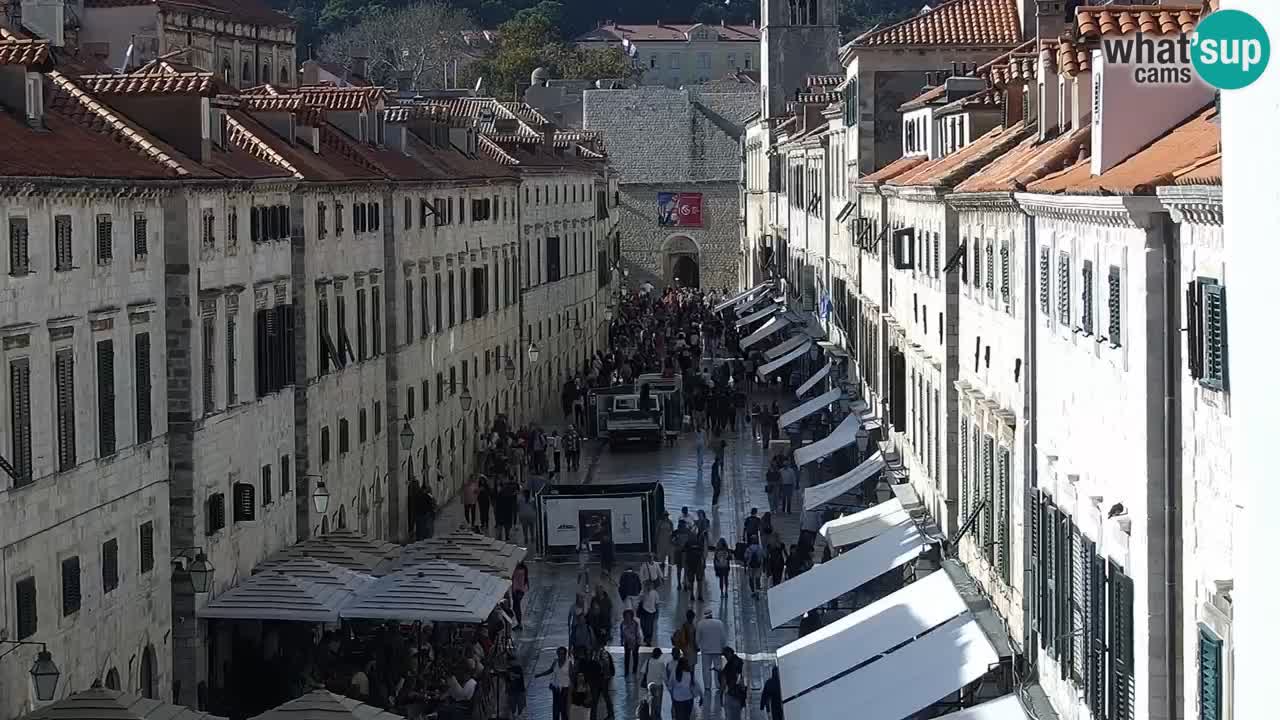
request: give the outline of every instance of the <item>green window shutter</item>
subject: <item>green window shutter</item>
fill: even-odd
[[[996,537],[998,557],[998,567],[1001,579],[1008,585],[1011,579],[1011,561],[1012,549],[1010,545],[1010,487],[1011,457],[1009,449],[1001,448],[998,452],[996,479],[997,515]]]
[[[1227,389],[1227,337],[1225,287],[1219,284],[1202,283],[1203,339],[1204,361],[1202,382],[1205,386],[1220,390]]]
[[[1110,636],[1111,640],[1109,674],[1110,686],[1108,694],[1110,705],[1109,720],[1133,720],[1134,675],[1133,668],[1133,583],[1115,563],[1110,563]]]
[[[1069,559],[1071,571],[1072,592],[1070,598],[1071,610],[1070,645],[1072,658],[1071,678],[1083,688],[1087,674],[1086,661],[1088,648],[1086,635],[1087,631],[1087,596],[1090,565],[1084,555],[1084,538],[1077,526],[1071,528],[1071,545],[1069,549]]]
[[[1055,597],[1055,644],[1058,655],[1061,677],[1065,679],[1072,664],[1071,657],[1071,634],[1072,617],[1071,598],[1073,597],[1071,552],[1072,542],[1072,525],[1070,516],[1060,510],[1055,531],[1055,538],[1057,590]]]
[[[1090,656],[1088,664],[1089,676],[1086,681],[1086,699],[1094,718],[1104,718],[1106,709],[1106,659],[1108,651],[1106,629],[1106,594],[1107,588],[1106,561],[1096,554],[1096,546],[1090,541],[1086,541],[1086,551],[1090,557],[1090,584],[1088,630]]]
[[[1192,379],[1199,380],[1203,377],[1203,357],[1201,301],[1198,282],[1194,281],[1187,284],[1185,292],[1185,315],[1187,348],[1186,353],[1187,357],[1188,371]]]
[[[969,454],[968,438],[969,434],[969,419],[961,416],[959,438],[959,467],[960,479],[961,523],[967,522],[970,512],[970,500],[971,494],[969,484],[970,476],[968,464]]]
[[[1037,634],[1043,635],[1043,617],[1039,601],[1043,595],[1041,561],[1043,550],[1041,532],[1041,497],[1039,491],[1033,489],[1030,494],[1030,502],[1026,512],[1026,531],[1030,541],[1030,556],[1028,560],[1028,568],[1030,572],[1026,600],[1031,613],[1031,626]],[[1035,640],[1030,645],[1035,647]]]
[[[1221,720],[1222,662],[1222,641],[1211,631],[1202,626],[1199,631],[1199,688],[1200,720]]]
[[[1043,602],[1045,619],[1045,630],[1043,634],[1044,648],[1052,658],[1058,658],[1058,646],[1056,640],[1059,630],[1057,621],[1058,611],[1058,512],[1052,502],[1046,502],[1043,530],[1045,539],[1045,566],[1046,574],[1045,593]]]

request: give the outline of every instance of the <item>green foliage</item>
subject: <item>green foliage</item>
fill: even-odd
[[[482,78],[488,93],[505,98],[514,98],[527,83],[533,70],[539,67],[546,67],[554,78],[571,79],[595,79],[603,77],[627,77],[632,71],[631,62],[620,49],[598,50],[582,50],[562,41],[553,17],[556,11],[557,2],[542,2],[538,8],[527,9],[499,27],[497,48],[491,56],[480,60],[470,66],[469,76]]]

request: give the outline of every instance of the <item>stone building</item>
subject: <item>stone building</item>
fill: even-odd
[[[664,85],[673,89],[686,85],[706,82],[742,71],[759,70],[761,29],[753,25],[673,24],[660,22],[650,25],[608,23],[579,36],[573,41],[576,46],[588,49],[620,49],[631,54],[641,85]]]
[[[170,3],[151,0],[75,0],[68,2],[25,0],[23,4],[25,25],[58,45],[63,44],[55,16],[44,22],[45,16],[60,13],[65,22],[73,14],[77,19],[79,45],[90,55],[104,58],[112,68],[135,67],[178,51],[183,52],[186,61],[199,70],[216,73],[225,82],[239,89],[267,83],[288,87],[297,84],[296,25],[290,17],[269,7],[265,0],[198,0]]]
[[[618,90],[588,90],[584,95],[584,126],[602,136],[619,182],[619,232],[622,257],[633,273],[633,280],[650,279],[657,285],[679,284],[706,287],[735,287],[740,283],[742,203],[740,183],[740,145],[745,120],[753,112],[757,98],[755,92],[710,93],[695,86],[675,89],[652,87]],[[693,214],[659,216],[659,198],[699,210]],[[655,143],[666,144],[666,149],[655,151]]]
[[[178,182],[190,176],[189,166],[170,149],[114,116],[90,96],[81,84],[53,71],[47,42],[17,39],[0,31],[0,158],[0,234],[6,245],[0,324],[6,392],[0,410],[0,452],[6,467],[0,483],[0,638],[45,644],[61,671],[61,688],[84,688],[94,681],[149,697],[168,697],[173,647],[170,631],[169,416],[166,410],[166,212]],[[18,717],[34,706],[29,672],[39,647],[4,645],[6,660],[0,664],[0,717]]]

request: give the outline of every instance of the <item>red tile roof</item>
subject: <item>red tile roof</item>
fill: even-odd
[[[611,24],[599,27],[575,38],[575,42],[620,42],[625,39],[636,43],[650,41],[663,41],[667,42],[688,40],[686,33],[698,25],[692,24],[665,24],[655,25]],[[707,23],[701,26],[714,32],[720,41],[758,42],[761,37],[760,28],[749,25],[719,25]]]
[[[379,87],[338,87],[326,85],[300,86],[294,93],[300,96],[305,104],[333,111],[363,111],[372,108],[378,101],[387,99],[386,89]],[[274,94],[280,94],[279,90]]]
[[[1100,175],[1092,176],[1090,163],[1087,159],[1028,186],[1028,191],[1040,193],[1088,194],[1152,194],[1157,186],[1172,184],[1177,181],[1179,172],[1198,161],[1208,158],[1220,152],[1221,131],[1216,119],[1216,109],[1210,107],[1201,111],[1130,157]]]
[[[850,45],[855,47],[904,46],[964,46],[993,47],[1018,45],[1022,39],[1019,16],[1015,0],[948,0],[913,17],[881,29],[871,31],[855,39]]]
[[[135,7],[153,5],[165,10],[176,12],[193,12],[217,15],[251,24],[282,26],[291,26],[295,24],[292,18],[271,8],[259,0],[85,0],[84,4],[85,8],[104,8]]]
[[[111,75],[86,75],[80,77],[80,82],[94,94],[112,94],[149,95],[160,94],[184,94],[210,96],[216,94],[218,86],[212,73],[202,72],[177,73],[158,71]]]
[[[955,187],[956,193],[1010,192],[1023,190],[1029,184],[1072,165],[1088,155],[1092,129],[1087,126],[1044,143],[1034,136],[1029,138],[968,178]]]
[[[1175,183],[1181,185],[1222,185],[1222,157],[1219,151],[1200,160],[1185,168],[1180,169],[1175,175]]]
[[[874,172],[856,179],[856,184],[873,184],[882,183],[904,174],[914,169],[928,161],[928,157],[924,155],[919,155],[899,158],[880,169]]]
[[[1199,4],[1174,5],[1164,4],[1159,6],[1145,5],[1107,5],[1078,7],[1076,16],[1077,28],[1081,36],[1088,38],[1107,36],[1118,36],[1141,31],[1144,35],[1189,34],[1193,31],[1201,16],[1204,8]]]
[[[48,62],[50,58],[49,45],[47,41],[39,40],[14,38],[0,41],[0,65],[17,65],[28,66],[41,65]]]
[[[1000,155],[1010,150],[1026,137],[1028,129],[1020,122],[1008,128],[997,127],[959,150],[941,158],[926,163],[891,180],[887,184],[893,186],[936,187],[951,187],[961,180],[968,177]]]
[[[926,89],[918,96],[902,104],[898,109],[901,112],[906,112],[921,109],[930,105],[936,104],[945,97],[946,89],[944,85],[938,85]]]
[[[1088,45],[1065,38],[1060,41],[1056,50],[1056,60],[1059,72],[1073,78],[1081,72],[1086,72],[1090,70],[1092,53]]]
[[[806,81],[806,85],[811,88],[826,87],[838,87],[844,84],[846,79],[844,75],[830,74],[832,75],[809,75]]]
[[[970,110],[992,110],[1002,108],[1004,101],[1004,92],[993,88],[985,90],[963,97],[942,106],[935,111],[936,115],[943,115],[956,112]]]

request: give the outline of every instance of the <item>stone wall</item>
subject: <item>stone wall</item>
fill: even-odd
[[[710,183],[661,185],[638,184],[621,186],[621,218],[619,229],[624,262],[662,279],[667,285],[672,281],[667,272],[664,248],[671,237],[681,235],[690,237],[700,248],[699,263],[701,286],[705,288],[740,287],[741,247],[739,220],[740,191],[736,182]],[[703,227],[662,227],[657,222],[657,196],[658,192],[686,192],[702,194]]]

